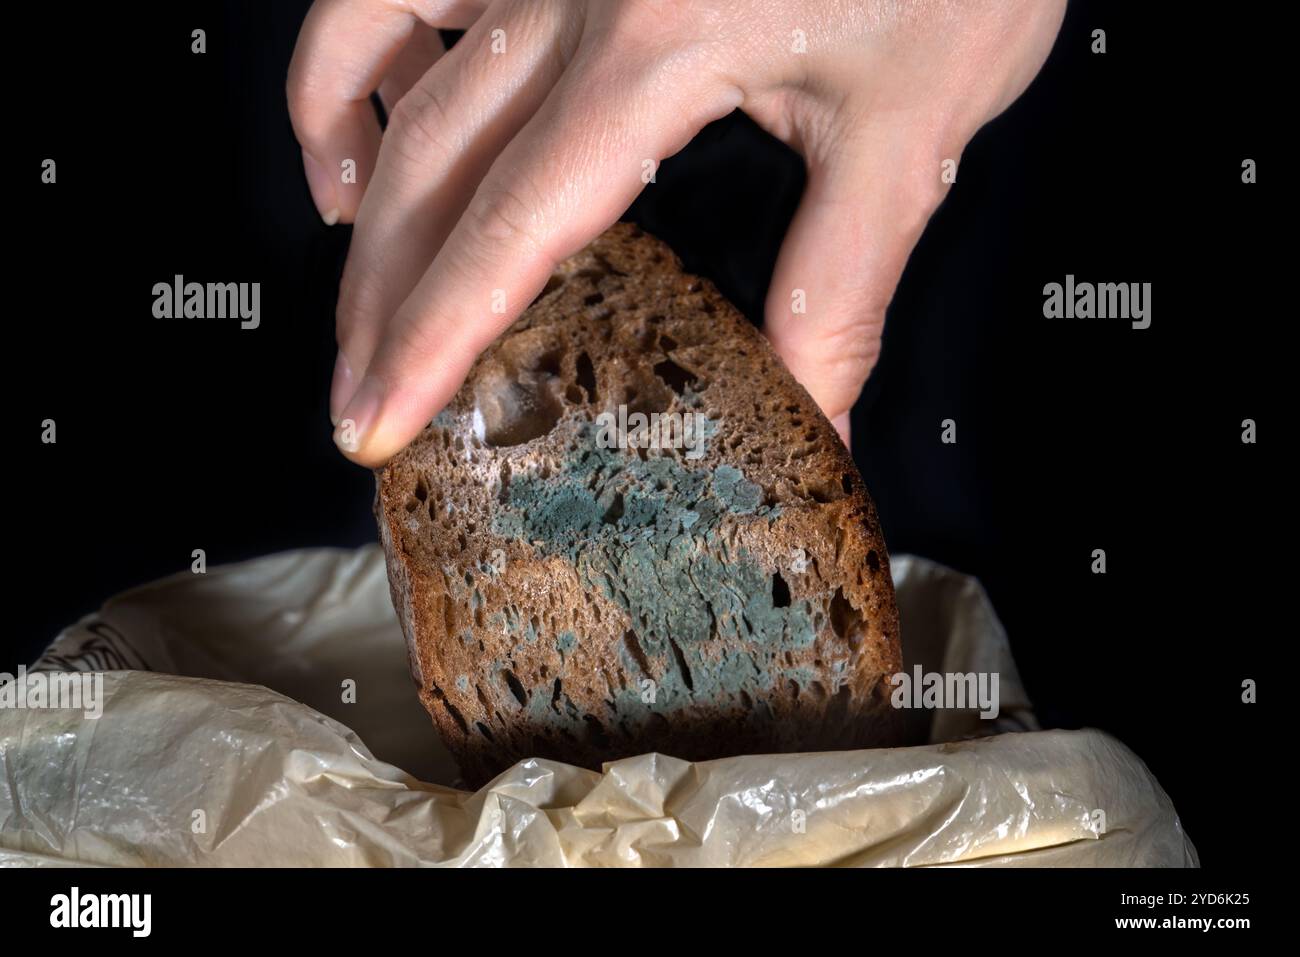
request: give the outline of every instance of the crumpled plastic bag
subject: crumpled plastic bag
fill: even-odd
[[[1038,731],[1001,626],[978,582],[930,562],[906,556],[893,559],[907,668],[946,672],[993,671],[1000,675],[1001,714],[983,722],[973,710],[909,711],[915,747],[799,755],[751,755],[695,764],[655,753],[613,762],[598,773],[546,760],[521,761],[475,794],[454,788],[456,769],[411,688],[403,639],[389,600],[382,553],[374,545],[357,551],[305,550],[171,578],[126,592],[59,636],[35,669],[104,672],[103,715],[93,720],[77,710],[0,710],[0,865],[499,865],[588,866],[934,865],[1197,866],[1198,860],[1169,799],[1142,762],[1122,744],[1099,731]]]

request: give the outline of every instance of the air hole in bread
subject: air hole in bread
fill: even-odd
[[[449,595],[443,598],[443,611],[444,623],[447,634],[455,634],[457,630],[454,605]],[[448,582],[449,587],[451,582]]]
[[[538,354],[534,360],[525,366],[525,370],[544,374],[548,376],[558,376],[560,372],[563,354],[562,349],[548,349]]]
[[[866,557],[866,563],[872,574],[878,574],[881,568],[881,564],[879,556],[874,549],[869,551]]]
[[[528,694],[519,679],[512,670],[506,669],[501,673],[509,689],[522,708],[527,706]]]
[[[476,726],[480,733],[489,741],[493,742],[496,740],[490,730],[483,722],[476,722]]]
[[[669,639],[671,647],[683,680],[688,690],[694,692],[694,686],[693,677],[689,667],[686,662],[685,657],[679,645],[675,639],[671,637]]]
[[[589,739],[594,746],[602,750],[607,750],[610,746],[610,739],[604,727],[598,719],[592,715],[584,715],[584,720],[587,725]]]
[[[469,729],[467,724],[461,712],[447,699],[445,694],[439,687],[433,686],[432,691],[436,699],[445,709],[462,733],[468,735]]]
[[[539,378],[535,375],[524,375],[521,381],[510,381],[501,376],[481,379],[476,389],[475,428],[481,430],[481,439],[492,447],[508,447],[522,444],[549,433],[562,414],[562,408],[555,396],[551,383],[555,381],[552,377]]]
[[[666,359],[653,366],[654,374],[678,395],[682,395],[695,378],[692,373],[680,366],[671,359]]]
[[[602,521],[606,524],[616,524],[623,515],[625,506],[624,499],[622,492],[617,492],[614,496],[609,506],[602,516]]]
[[[588,353],[584,351],[577,358],[575,366],[575,372],[577,379],[577,383],[586,393],[589,401],[593,404],[599,403],[597,384],[594,367]]]
[[[791,598],[790,591],[788,584],[779,571],[773,573],[772,582],[772,604],[774,608],[782,608],[789,607]]]
[[[637,664],[644,675],[651,676],[652,672],[643,649],[635,633],[631,630],[627,630],[624,635],[624,644],[629,654]]]
[[[831,627],[836,636],[852,645],[856,645],[861,637],[861,617],[844,594],[842,587],[837,589],[830,603],[830,619]]]
[[[473,433],[475,439],[494,447],[519,445],[550,432],[562,413],[560,372],[563,353],[546,334],[546,330],[530,329],[518,333],[503,341],[493,361],[480,374],[474,388]]]
[[[829,484],[823,483],[806,483],[805,487],[809,496],[818,504],[828,504],[839,500],[845,496],[838,482]]]
[[[589,306],[599,305],[604,302],[605,297],[602,292],[597,291],[585,297],[583,301],[584,305]]]
[[[499,484],[497,496],[498,501],[503,504],[508,503],[511,478],[511,469],[508,462],[502,461],[499,471]]]

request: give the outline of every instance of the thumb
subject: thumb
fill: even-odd
[[[946,189],[941,180],[941,160],[886,133],[869,132],[822,160],[810,161],[807,187],[781,250],[766,301],[764,329],[779,356],[835,426],[847,446],[849,439],[849,413],[878,357],[885,313],[908,257]]]

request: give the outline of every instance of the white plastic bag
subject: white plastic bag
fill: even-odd
[[[275,555],[198,575],[182,574],[123,594],[61,634],[35,668],[105,672],[103,715],[96,720],[69,709],[0,710],[0,864],[207,865],[941,865],[1196,866],[1197,857],[1168,798],[1137,756],[1098,731],[1037,731],[1002,628],[978,582],[919,558],[893,560],[908,670],[999,673],[1001,712],[996,722],[981,721],[975,711],[910,712],[917,747],[804,755],[746,756],[693,764],[655,753],[610,763],[601,774],[545,760],[522,761],[475,794],[454,789],[455,767],[413,692],[403,639],[389,600],[382,553],[374,546],[355,551],[311,550]]]

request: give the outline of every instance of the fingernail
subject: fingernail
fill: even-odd
[[[327,168],[304,150],[302,155],[304,168],[312,199],[327,227],[334,225],[339,221],[340,214],[334,181]]]
[[[334,442],[345,453],[354,454],[365,445],[367,439],[376,424],[383,397],[383,389],[381,383],[371,376],[366,376],[345,408],[335,429]]]
[[[338,425],[343,410],[356,391],[356,386],[351,367],[344,354],[340,351],[337,357],[332,379],[330,393],[330,416],[332,425]]]

